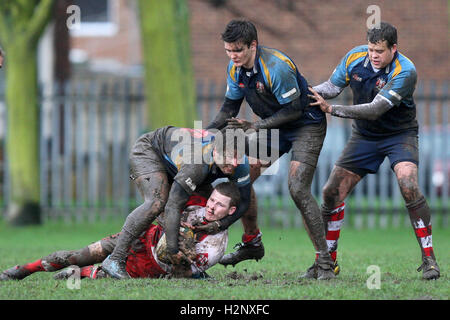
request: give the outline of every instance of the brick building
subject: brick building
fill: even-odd
[[[223,49],[220,34],[229,20],[238,17],[245,17],[253,21],[259,30],[259,43],[285,51],[295,61],[303,75],[312,82],[322,81],[328,77],[343,55],[354,46],[365,43],[366,20],[371,15],[365,12],[370,4],[378,5],[381,10],[381,20],[390,22],[397,27],[399,36],[399,50],[414,62],[418,71],[419,79],[430,79],[441,80],[448,79],[449,61],[449,15],[448,0],[405,0],[387,1],[359,0],[333,0],[329,1],[299,0],[188,0],[191,17],[192,56],[196,79],[224,82],[225,70],[228,60]],[[124,68],[131,66],[139,66],[141,62],[141,52],[138,22],[137,5],[134,1],[118,0],[103,0],[108,7],[108,18],[114,27],[104,34],[72,34],[72,49],[82,49],[92,61],[113,63]]]

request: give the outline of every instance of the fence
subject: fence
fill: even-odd
[[[143,200],[129,179],[128,162],[129,151],[136,138],[146,131],[146,112],[142,81],[138,79],[87,78],[74,80],[61,87],[42,87],[40,148],[41,200],[45,220],[61,219],[65,221],[95,221],[125,216]],[[420,126],[420,152],[419,183],[434,214],[434,222],[446,227],[448,223],[450,163],[450,136],[448,83],[420,82],[415,95]],[[377,175],[369,175],[361,181],[347,200],[347,222],[357,227],[368,227],[410,224],[394,174],[386,159]],[[290,155],[285,155],[280,159],[277,173],[271,168],[255,182],[254,187],[258,197],[259,219],[262,226],[302,227],[301,217],[290,197],[286,181]],[[313,193],[321,202],[321,190],[350,133],[351,121],[337,118],[329,118],[326,138],[313,183]],[[225,85],[198,82],[198,112],[205,124],[214,117],[222,102]],[[6,110],[3,94],[0,98],[0,210],[5,211],[8,188],[7,156],[5,158]],[[351,103],[351,93],[346,89],[333,103]],[[244,105],[238,117],[256,119],[250,109]]]

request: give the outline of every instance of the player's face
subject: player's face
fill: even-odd
[[[397,50],[397,47],[395,43],[391,48],[388,48],[387,41],[381,41],[374,43],[368,42],[368,49],[369,59],[373,66],[378,69],[382,69],[392,62],[394,55]]]
[[[0,55],[0,68],[2,68],[3,62],[3,56]]]
[[[256,40],[251,43],[250,48],[245,44],[241,42],[237,42],[231,43],[224,42],[224,47],[227,55],[233,62],[236,67],[244,67],[250,69],[253,67],[256,54],[257,43]]]
[[[214,190],[208,200],[206,206],[206,214],[205,216],[208,221],[214,221],[219,220],[227,215],[231,214],[235,211],[236,207],[230,206],[231,198],[222,194],[215,190]]]

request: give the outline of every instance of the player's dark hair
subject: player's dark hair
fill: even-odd
[[[225,128],[221,130],[217,130],[214,140],[213,144],[218,154],[222,156],[227,155],[229,156],[238,154],[238,149],[241,147],[245,147],[245,133],[241,129],[237,129],[237,130]]]
[[[222,182],[217,185],[214,189],[220,193],[221,194],[230,198],[230,206],[235,206],[236,208],[239,204],[241,199],[239,190],[235,183],[231,182]]]
[[[395,44],[397,44],[397,31],[395,27],[390,24],[386,22],[381,22],[379,28],[375,27],[367,30],[367,40],[372,43],[376,43],[380,41],[387,41],[387,45],[389,49]]]
[[[250,47],[251,43],[255,40],[258,42],[257,32],[256,28],[253,23],[247,20],[243,19],[234,19],[229,22],[226,27],[225,30],[221,35],[223,41],[229,43],[241,42]]]

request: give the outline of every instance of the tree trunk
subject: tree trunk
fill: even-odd
[[[53,0],[18,0],[14,1],[0,1],[0,39],[7,57],[6,76],[7,81],[6,92],[6,99],[8,119],[7,128],[6,150],[8,158],[10,183],[10,189],[8,203],[7,220],[13,225],[37,224],[41,222],[39,149],[39,126],[40,122],[38,100],[37,75],[37,51],[38,41],[43,31],[50,19],[53,6]]]
[[[30,47],[30,43],[16,39],[15,43],[8,47],[8,56],[7,79],[6,98],[8,106],[8,133],[6,143],[11,181],[10,186],[10,195],[7,219],[12,225],[35,224],[40,222],[40,207],[39,150],[39,113],[38,108],[37,69],[36,50]]]
[[[145,84],[147,100],[148,123],[152,129],[168,125],[187,127],[193,127],[193,121],[197,119],[196,108],[196,88],[191,61],[189,15],[186,0],[139,0],[139,6],[141,33],[143,49],[143,57],[145,69]]]

